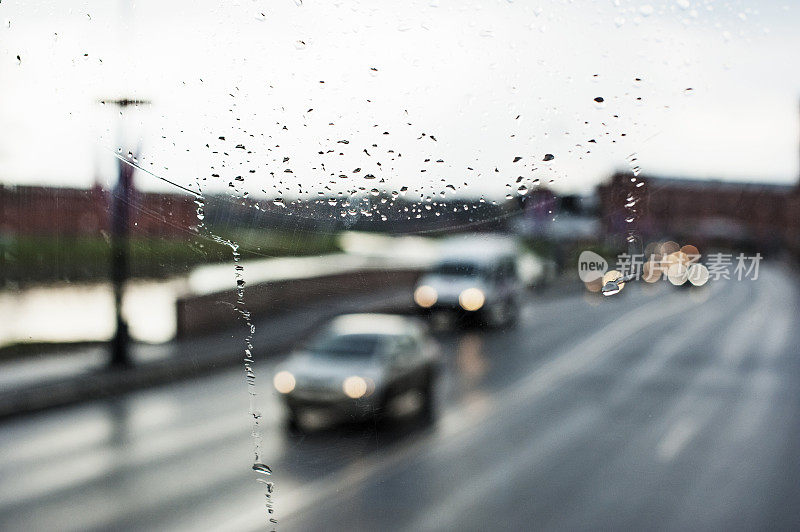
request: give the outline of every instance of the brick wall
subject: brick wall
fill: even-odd
[[[631,183],[631,173],[618,173],[598,188],[601,220],[606,235],[624,235],[628,227],[633,227],[645,238],[674,238],[686,243],[698,244],[725,241],[732,244],[750,244],[770,249],[783,248],[796,249],[800,239],[800,194],[795,186],[751,183],[739,183],[705,180],[676,179],[641,176]],[[631,214],[625,206],[630,194],[637,200],[635,220],[631,225],[624,220]],[[635,187],[638,182],[645,183],[640,187]]]
[[[0,235],[25,235],[94,236],[110,229],[110,192],[97,187],[90,189],[26,186],[0,186]],[[132,235],[147,236],[178,237],[189,235],[190,227],[197,224],[193,198],[187,195],[161,194],[136,192],[132,199],[130,214],[130,227]]]

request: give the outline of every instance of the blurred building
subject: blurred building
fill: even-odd
[[[0,186],[0,235],[61,236],[95,236],[110,229],[110,211],[111,193],[98,186],[89,189],[31,186]],[[130,231],[135,236],[170,237],[178,238],[189,235],[190,226],[197,224],[195,205],[192,198],[186,195],[141,192],[137,191],[132,196],[130,212]]]
[[[600,230],[596,210],[596,200],[595,196],[564,195],[558,196],[545,186],[531,190],[529,194],[521,198],[521,213],[516,222],[516,233],[529,238],[542,239],[561,242],[574,242],[595,240],[599,236]]]
[[[395,233],[447,233],[469,231],[502,231],[510,229],[510,221],[520,212],[520,205],[512,201],[502,203],[472,199],[440,199],[427,202],[379,196],[363,195],[345,199],[336,198],[281,200],[276,199],[234,198],[228,195],[212,195],[206,198],[206,223],[215,227],[278,228],[335,231],[346,229]],[[111,192],[98,186],[88,189],[53,187],[0,185],[0,235],[35,235],[88,236],[109,230]],[[189,236],[191,227],[197,225],[196,208],[192,197],[185,195],[135,191],[132,198],[130,226],[132,235],[174,238]]]
[[[613,174],[608,182],[598,187],[600,217],[604,234],[609,238],[624,237],[629,230],[634,230],[646,240],[667,238],[708,248],[714,246],[745,247],[767,252],[783,249],[797,250],[800,243],[800,190],[794,185],[725,182],[717,180],[683,179],[649,176],[634,177],[630,172]]]

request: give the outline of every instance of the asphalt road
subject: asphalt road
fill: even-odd
[[[758,281],[718,282],[700,292],[666,286],[631,286],[618,296],[602,299],[578,293],[529,297],[519,324],[508,331],[450,330],[437,333],[447,364],[438,392],[438,417],[433,424],[422,424],[409,415],[392,424],[322,427],[304,436],[287,436],[283,430],[281,408],[269,387],[269,366],[257,367],[265,456],[273,471],[275,515],[281,530],[345,530],[706,529],[800,529],[800,374],[797,282],[790,272],[763,266]],[[256,482],[252,464],[251,420],[243,371],[233,370],[212,376],[8,421],[0,425],[0,530],[256,530],[269,528],[264,509],[264,486]]]

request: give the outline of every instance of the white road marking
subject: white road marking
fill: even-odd
[[[452,528],[452,524],[467,510],[481,500],[482,496],[491,491],[495,486],[508,485],[516,475],[528,472],[538,464],[543,463],[548,456],[557,451],[568,441],[587,430],[593,420],[597,423],[601,418],[596,404],[577,409],[552,429],[538,435],[535,439],[520,447],[519,451],[504,458],[501,464],[486,471],[475,472],[475,478],[480,478],[479,482],[465,483],[440,499],[435,506],[417,514],[417,519],[405,529],[410,531],[427,530],[444,530]]]
[[[687,319],[680,323],[680,327],[671,333],[666,334],[659,339],[653,347],[649,356],[643,358],[631,372],[631,377],[622,380],[611,394],[610,402],[615,403],[627,397],[649,380],[656,378],[673,358],[695,341],[697,336],[705,331],[719,318],[723,311],[719,304],[710,309],[709,300],[684,313]]]
[[[759,357],[764,351],[764,331],[776,317],[783,313],[777,311],[777,302],[782,302],[785,306],[786,296],[786,291],[792,289],[786,287],[784,282],[766,273],[756,281],[740,281],[757,283],[755,300],[748,307],[747,312],[742,313],[728,329],[721,346],[722,355],[730,367],[738,367],[747,353],[756,353]]]
[[[700,424],[696,418],[692,417],[684,417],[674,424],[659,444],[657,450],[657,454],[660,459],[664,461],[669,461],[675,458],[697,432],[700,426]]]
[[[766,303],[760,296],[746,313],[741,314],[728,329],[721,346],[721,353],[729,366],[737,367],[750,350],[760,349],[756,342],[761,336],[758,331],[763,330],[767,322]]]
[[[664,418],[668,420],[678,418],[671,426],[656,448],[656,456],[662,461],[671,461],[685,448],[711,418],[712,414],[721,406],[721,400],[704,398],[704,392],[708,386],[719,382],[729,374],[736,374],[730,367],[738,365],[750,349],[760,353],[762,347],[759,343],[764,335],[758,332],[765,328],[770,316],[777,286],[769,279],[765,279],[755,299],[745,306],[735,320],[716,332],[724,339],[716,356],[707,363],[694,377],[689,387]]]
[[[776,315],[772,316],[767,332],[760,336],[764,343],[763,348],[763,354],[769,361],[777,358],[785,352],[794,319],[797,317],[794,309],[784,308]]]

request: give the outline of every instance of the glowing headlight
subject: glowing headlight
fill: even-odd
[[[345,379],[342,386],[344,393],[349,397],[353,399],[357,399],[363,396],[367,393],[368,385],[364,378],[357,376],[350,376]]]
[[[706,284],[709,279],[710,274],[706,266],[700,263],[696,263],[689,266],[688,271],[688,279],[690,283],[696,286],[702,286]]]
[[[294,390],[296,383],[295,377],[291,373],[287,371],[281,371],[274,375],[273,384],[275,388],[278,392],[283,394],[287,394]]]
[[[438,296],[437,292],[433,287],[425,285],[421,285],[414,291],[414,301],[421,307],[426,308],[430,308],[437,302]]]
[[[483,292],[477,288],[468,288],[461,292],[459,296],[459,304],[464,310],[471,311],[478,311],[484,304],[485,300],[485,296]]]
[[[669,266],[667,272],[667,276],[670,283],[677,286],[684,284],[688,278],[688,268],[682,263],[678,262]]]

